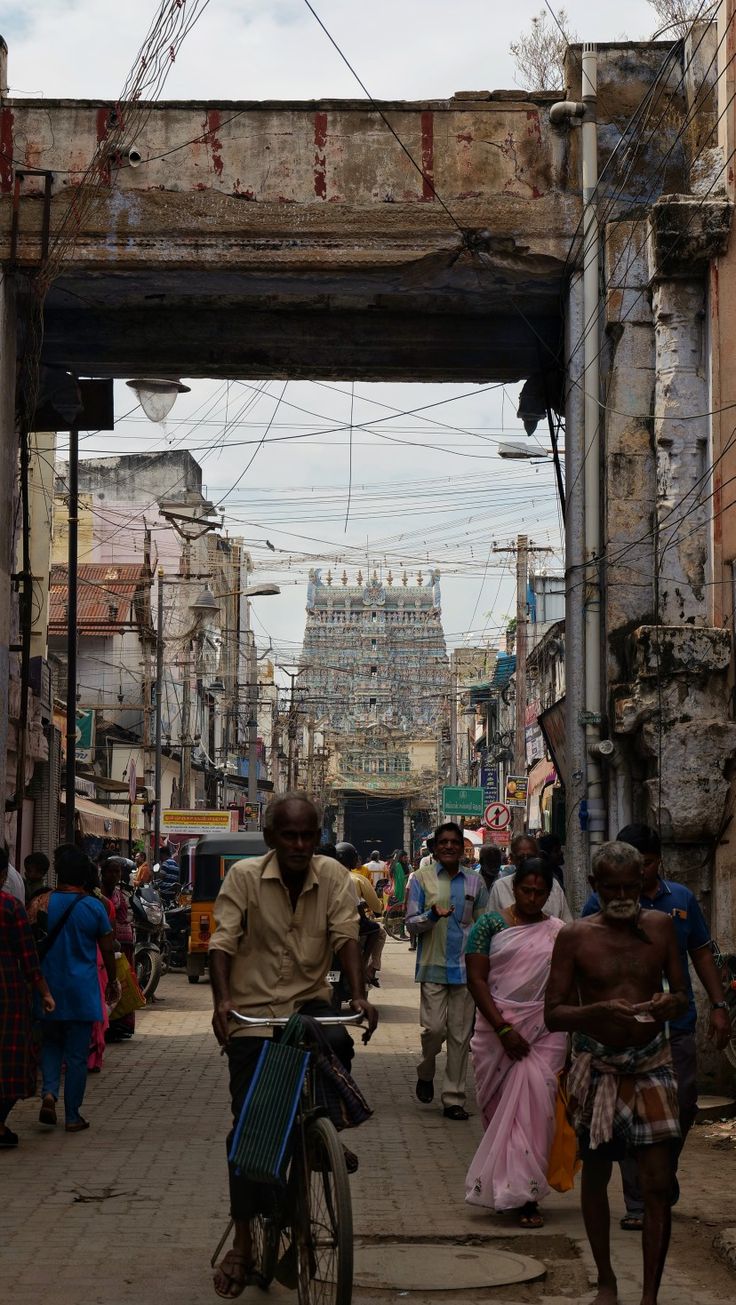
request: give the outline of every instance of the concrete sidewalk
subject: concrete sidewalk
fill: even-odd
[[[206,982],[192,987],[177,973],[162,982],[162,1000],[139,1014],[136,1038],[108,1049],[103,1074],[90,1078],[84,1112],[93,1124],[89,1132],[72,1136],[38,1129],[37,1102],[20,1103],[10,1121],[22,1138],[18,1151],[0,1154],[0,1179],[3,1194],[1,1296],[17,1305],[128,1305],[172,1305],[214,1300],[208,1261],[228,1218],[224,1142],[228,1121],[226,1070],[210,1031],[210,990]],[[421,1107],[413,1095],[418,1044],[418,993],[413,982],[413,957],[406,944],[388,942],[384,956],[383,986],[377,997],[382,1022],[368,1049],[359,1044],[355,1071],[375,1111],[373,1119],[349,1138],[362,1163],[352,1182],[356,1242],[377,1264],[389,1266],[393,1240],[416,1242],[419,1258],[423,1245],[494,1239],[498,1248],[516,1249],[542,1260],[548,1271],[543,1282],[473,1293],[473,1300],[542,1302],[549,1305],[588,1299],[588,1266],[577,1193],[546,1202],[547,1225],[541,1232],[521,1232],[511,1221],[464,1206],[463,1177],[481,1132],[476,1110],[470,1124],[444,1121],[440,1106]],[[661,1299],[669,1305],[715,1305],[733,1299],[733,1280],[711,1255],[695,1255],[684,1224],[676,1224],[673,1253]],[[618,1231],[619,1208],[615,1208],[615,1251],[624,1305],[638,1302],[640,1239]],[[454,1292],[410,1292],[411,1305],[469,1298],[459,1279]],[[356,1290],[355,1299],[365,1304],[396,1299],[399,1293]],[[265,1298],[254,1289],[241,1298],[247,1305]],[[293,1301],[292,1294],[274,1288],[273,1300]]]

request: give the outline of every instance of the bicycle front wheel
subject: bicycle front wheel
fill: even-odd
[[[301,1169],[294,1232],[297,1254],[297,1293],[299,1305],[350,1305],[352,1298],[353,1263],[353,1235],[351,1197],[344,1153],[334,1126],[327,1118],[319,1117],[308,1124],[300,1164]]]

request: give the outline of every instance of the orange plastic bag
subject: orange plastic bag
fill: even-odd
[[[558,1192],[567,1192],[573,1188],[575,1175],[580,1167],[580,1162],[577,1155],[577,1142],[576,1135],[568,1116],[568,1099],[566,1089],[566,1076],[564,1072],[558,1076],[558,1088],[555,1109],[555,1130],[548,1162],[547,1179],[551,1187]]]

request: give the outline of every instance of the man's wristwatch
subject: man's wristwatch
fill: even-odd
[[[728,1011],[728,1003],[724,1000],[717,1002],[711,1002],[711,1011],[719,1010]]]

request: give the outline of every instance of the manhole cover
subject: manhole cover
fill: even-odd
[[[395,1243],[382,1247],[379,1265],[375,1248],[356,1248],[354,1281],[356,1286],[364,1288],[435,1291],[464,1290],[501,1286],[536,1280],[544,1276],[545,1268],[541,1262],[529,1257],[488,1246],[461,1245],[457,1246]]]

